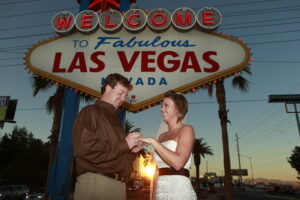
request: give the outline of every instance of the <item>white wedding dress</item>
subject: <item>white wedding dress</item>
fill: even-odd
[[[190,180],[188,177],[180,175],[165,175],[163,176],[158,176],[156,187],[156,200],[195,200],[198,198],[197,197],[193,188]],[[158,168],[162,168],[171,167],[163,161],[155,151],[154,154],[154,158],[158,167]],[[173,140],[169,140],[162,143],[165,147],[175,152],[177,146],[177,142]],[[191,155],[184,167],[185,168],[189,170],[191,166]]]

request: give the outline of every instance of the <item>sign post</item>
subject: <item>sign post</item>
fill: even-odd
[[[52,163],[48,187],[48,191],[50,194],[50,199],[57,200],[68,200],[69,198],[71,177],[71,170],[73,161],[72,142],[72,130],[73,124],[77,114],[79,107],[80,96],[73,90],[69,89],[65,89],[61,121],[60,136],[60,140],[58,141],[56,161],[53,165]],[[80,4],[80,11],[87,9],[90,2],[89,0],[82,0]]]
[[[300,135],[300,124],[299,117],[298,113],[300,112],[300,108],[298,111],[297,106],[298,105],[300,105],[300,94],[287,94],[285,95],[269,95],[269,103],[285,103],[286,111],[288,113],[295,113],[296,120],[298,129],[299,137]],[[294,109],[295,110],[291,111],[288,109],[288,105],[293,105],[292,109]]]

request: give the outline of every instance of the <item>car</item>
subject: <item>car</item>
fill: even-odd
[[[127,189],[130,191],[136,191],[137,189],[138,188],[134,185],[131,186]]]
[[[280,187],[278,186],[271,186],[269,187],[268,187],[266,191],[268,194],[272,194],[277,193],[280,191]]]
[[[148,186],[144,186],[142,190],[142,191],[146,193],[150,193],[150,186],[146,185]]]
[[[208,186],[207,191],[211,193],[215,193],[216,191],[214,187],[209,187]]]
[[[33,193],[29,195],[26,199],[27,200],[42,200],[46,199],[45,192],[36,192],[38,193]]]
[[[42,188],[36,192],[34,192],[27,196],[28,197],[24,200],[41,200],[46,199],[45,190],[46,189]]]
[[[27,198],[29,194],[29,190],[27,186],[25,185],[4,185],[0,187],[0,200],[10,200],[25,199]]]

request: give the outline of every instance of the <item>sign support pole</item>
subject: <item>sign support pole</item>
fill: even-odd
[[[118,117],[123,128],[125,126],[126,114],[126,110],[124,109],[120,109],[118,113]],[[130,4],[129,0],[121,0],[120,3],[120,12],[124,12],[123,11],[125,12],[130,9]]]
[[[60,131],[60,139],[57,148],[57,154],[54,172],[54,174],[51,174],[53,182],[51,193],[52,200],[67,200],[69,199],[71,176],[71,171],[73,159],[72,150],[72,130],[73,124],[77,114],[79,106],[79,95],[73,91],[69,89],[65,89],[64,100],[63,104],[62,117]]]
[[[60,133],[60,138],[59,143],[57,149],[57,156],[56,163],[52,166],[51,175],[49,187],[51,196],[53,200],[68,200],[70,191],[70,180],[72,164],[73,160],[72,143],[72,129],[79,107],[79,95],[69,89],[65,90],[61,124]],[[120,10],[125,11],[129,9],[129,0],[121,0],[121,5]],[[81,0],[80,11],[87,9],[90,2],[90,0]],[[126,110],[121,110],[119,114],[120,120],[123,126],[126,116]]]
[[[300,136],[300,123],[298,113],[297,106],[295,102],[294,102],[293,106],[294,104],[295,113],[297,124],[299,136]]]
[[[80,95],[70,89],[65,89],[63,107],[61,120],[60,135],[59,142],[57,148],[57,152],[56,161],[51,168],[51,175],[50,181],[49,188],[51,199],[56,200],[68,200],[69,198],[71,177],[71,172],[73,160],[72,143],[72,129],[79,107]],[[90,0],[81,0],[80,7],[80,11],[87,9],[90,2]]]

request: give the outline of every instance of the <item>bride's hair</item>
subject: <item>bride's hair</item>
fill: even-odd
[[[177,93],[173,90],[169,90],[164,94],[164,98],[169,98],[173,101],[178,112],[178,118],[177,122],[181,121],[185,116],[188,110],[188,103],[186,99],[182,94],[178,93]]]

